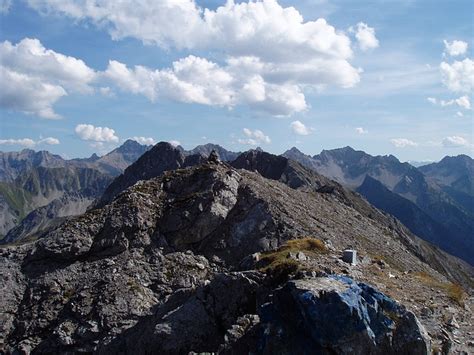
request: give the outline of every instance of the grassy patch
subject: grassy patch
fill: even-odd
[[[384,263],[391,268],[400,271],[405,271],[399,266],[399,262],[392,256],[388,255],[381,256],[383,255],[376,255],[370,254],[372,261],[372,263],[375,263],[381,265],[383,261],[383,263]]]
[[[464,304],[464,296],[465,296],[463,288],[458,284],[450,282],[442,282],[437,280],[427,273],[425,272],[418,272],[414,274],[421,282],[427,286],[434,288],[440,289],[445,292],[446,295],[454,302],[461,306],[465,305]]]
[[[464,292],[462,288],[459,284],[452,283],[448,283],[450,284],[446,285],[446,290],[449,298],[453,301],[457,303],[461,306],[465,305],[464,304]]]
[[[297,239],[290,240],[285,244],[279,248],[279,250],[298,251],[306,251],[323,253],[327,253],[327,249],[325,245],[321,240],[309,237]]]
[[[323,253],[327,253],[327,249],[323,242],[317,239],[309,237],[296,239],[288,241],[276,250],[267,252],[263,254],[258,264],[258,269],[263,272],[264,272],[274,280],[278,282],[282,282],[288,279],[289,275],[296,273],[297,271],[301,269],[301,264],[296,260],[287,257],[289,253],[305,252],[308,256]]]

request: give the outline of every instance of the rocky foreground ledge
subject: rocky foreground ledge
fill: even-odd
[[[469,288],[462,289],[426,264],[413,250],[409,237],[393,220],[366,206],[364,200],[348,200],[344,195],[316,191],[320,186],[307,190],[295,190],[280,182],[267,179],[257,173],[236,169],[218,162],[209,162],[199,166],[167,172],[159,177],[137,183],[120,194],[109,204],[66,222],[36,243],[0,248],[0,274],[3,281],[0,297],[0,345],[4,353],[135,353],[186,354],[194,352],[285,354],[319,353],[324,354],[427,354],[432,352],[472,351],[472,301]],[[358,250],[360,262],[353,266],[340,260],[342,250],[349,246]]]

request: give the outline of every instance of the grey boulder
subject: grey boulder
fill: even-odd
[[[285,354],[295,353],[302,354],[382,354],[429,354],[429,338],[426,332],[413,313],[408,311],[396,302],[367,284],[359,283],[345,276],[330,276],[290,281],[283,287],[275,291],[273,301],[262,306],[260,318],[264,329],[260,352],[266,354],[274,353]]]

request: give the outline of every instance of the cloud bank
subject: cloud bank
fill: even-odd
[[[67,64],[74,69],[75,76],[71,78],[60,72],[65,81],[60,86],[66,91],[54,93],[46,106],[52,112],[51,105],[68,91],[67,83],[74,81],[87,90],[92,78],[98,78],[118,87],[123,91],[144,96],[153,102],[163,98],[180,102],[233,108],[238,105],[244,105],[254,110],[277,116],[286,116],[306,110],[308,106],[304,94],[306,90],[318,91],[327,87],[351,88],[360,81],[360,69],[352,66],[353,53],[350,38],[342,31],[338,30],[322,18],[312,21],[305,21],[301,13],[293,7],[284,7],[275,0],[266,0],[236,3],[229,1],[213,10],[198,6],[194,0],[167,0],[147,2],[136,0],[121,2],[109,0],[81,1],[69,0],[27,0],[30,7],[47,16],[65,16],[81,23],[89,23],[107,31],[114,40],[134,38],[146,44],[155,45],[165,49],[177,49],[190,54],[173,62],[170,67],[157,69],[142,66],[128,67],[124,63],[111,59],[105,73],[95,73],[82,62],[70,57],[63,58],[59,68]],[[379,46],[374,29],[361,22],[356,27],[355,36],[361,49],[365,50]],[[213,59],[202,57],[203,52],[212,53]],[[199,52],[202,56],[195,56],[193,52]]]
[[[90,85],[96,76],[95,72],[79,59],[61,54],[45,48],[38,39],[25,38],[15,45],[7,41],[0,43],[0,81],[2,85],[0,92],[0,106],[5,108],[19,111],[48,119],[55,119],[60,117],[53,109],[53,105],[62,97],[68,95],[68,92],[76,92],[87,93],[93,90]]]
[[[390,140],[390,141],[396,148],[415,147],[419,144],[411,140],[404,138],[395,138]]]
[[[51,137],[46,137],[36,141],[30,138],[12,139],[0,139],[0,145],[17,145],[24,146],[30,148],[34,147],[34,146],[43,144],[48,145],[56,145],[60,144],[60,142],[57,138]]]

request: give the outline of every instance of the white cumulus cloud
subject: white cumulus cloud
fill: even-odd
[[[242,138],[238,139],[239,144],[251,145],[256,146],[263,143],[263,144],[267,144],[271,143],[271,140],[269,136],[265,135],[262,131],[257,129],[253,130],[247,128],[243,128],[243,133],[246,138]]]
[[[33,147],[36,143],[35,141],[29,138],[23,138],[21,139],[0,139],[0,145],[19,145],[27,147]]]
[[[468,44],[466,42],[458,40],[454,40],[451,42],[444,40],[445,50],[445,52],[451,56],[457,56],[465,54],[467,52]]]
[[[360,80],[360,69],[353,67],[350,62],[353,57],[350,38],[321,18],[314,21],[305,21],[300,13],[293,7],[284,7],[275,0],[240,2],[229,1],[214,9],[202,8],[193,0],[180,1],[166,0],[145,2],[138,0],[122,1],[100,0],[80,2],[73,0],[28,0],[30,6],[44,14],[61,14],[83,23],[88,22],[108,31],[114,40],[130,37],[162,47],[201,53],[212,52],[214,58],[220,58],[219,63],[192,55],[175,61],[170,67],[158,70],[139,66],[128,68],[125,64],[111,60],[106,71],[100,75],[125,91],[146,96],[152,102],[162,97],[180,102],[229,107],[243,105],[278,116],[287,116],[307,109],[304,90],[321,89],[330,86],[346,88],[355,86]],[[372,48],[378,45],[373,29],[360,22],[356,36],[360,38],[361,48]]]
[[[45,137],[47,138],[43,138],[38,141],[37,144],[55,145],[61,144],[60,143],[59,139],[52,137]]]
[[[298,120],[291,122],[290,126],[292,130],[295,134],[301,135],[303,136],[311,134],[312,130],[312,129],[308,127],[300,121]]]
[[[439,105],[443,107],[451,106],[456,105],[463,108],[467,110],[471,110],[471,105],[469,96],[465,95],[456,99],[446,100],[437,100],[436,98],[432,98],[432,97],[427,98],[428,101],[435,105]]]
[[[358,22],[355,29],[351,27],[349,31],[354,33],[358,43],[359,47],[362,51],[366,51],[370,49],[376,48],[379,46],[379,42],[375,35],[375,29],[362,22]]]
[[[471,143],[466,139],[460,136],[447,136],[449,137],[445,137],[442,141],[442,145],[445,147],[450,148],[467,147],[471,147]]]
[[[0,139],[0,145],[4,144],[5,145],[18,145],[28,147],[30,148],[35,146],[38,145],[44,144],[49,145],[56,145],[60,144],[60,141],[56,138],[51,137],[47,137],[36,141],[30,138],[12,139]]]
[[[20,111],[29,114],[36,115],[42,118],[51,119],[56,119],[61,117],[55,112],[52,105],[63,96],[67,95],[66,91],[60,86],[45,82],[39,78],[30,76],[11,70],[0,65],[0,81],[2,84],[2,88],[0,91],[0,106],[6,109]]]
[[[411,147],[415,147],[419,144],[411,140],[404,138],[393,138],[395,139],[391,139],[390,141],[395,147],[400,148]]]
[[[367,134],[368,132],[367,130],[362,127],[359,127],[355,128],[356,133],[363,135],[361,134]]]
[[[471,92],[474,87],[474,61],[466,57],[463,61],[455,61],[451,64],[444,62],[440,63],[440,68],[442,79],[443,84],[450,90],[456,92]]]
[[[116,61],[110,61],[108,67],[103,76],[124,91],[143,95],[153,102],[162,97],[180,102],[218,106],[233,107],[240,104],[275,115],[280,115],[284,116],[305,110],[307,107],[304,95],[298,85],[281,82],[276,84],[265,80],[264,76],[268,73],[275,75],[275,71],[255,58],[230,58],[226,66],[221,66],[204,58],[196,57],[192,55],[174,62],[171,68],[156,70],[141,66],[129,68],[124,64]]]
[[[152,145],[156,144],[156,142],[154,138],[149,137],[137,136],[133,136],[135,137],[131,137],[130,139],[135,141],[143,145]]]
[[[81,60],[47,49],[36,39],[25,38],[16,44],[6,41],[0,43],[0,80],[2,84],[2,90],[0,90],[0,107],[15,110],[49,119],[59,118],[59,115],[54,112],[53,107],[57,100],[71,92],[78,92],[85,93],[93,90],[90,84],[95,78],[96,73]]]
[[[83,140],[87,141],[98,142],[117,143],[119,140],[118,136],[115,135],[115,130],[107,127],[96,127],[90,124],[80,124],[75,127],[75,133]]]
[[[441,100],[440,99],[439,104],[444,107],[447,106],[458,105],[458,106],[468,110],[471,108],[470,101],[469,97],[465,95],[466,96],[462,96],[456,99],[448,100],[449,101]]]
[[[457,99],[455,99],[455,103],[459,106],[464,108],[465,109],[469,110],[471,107],[471,105],[470,100],[468,96],[464,95],[465,96],[460,97]]]
[[[315,21],[304,21],[303,16],[293,7],[283,7],[275,0],[240,2],[228,1],[214,10],[199,7],[194,0],[165,0],[144,2],[140,0],[119,1],[105,0],[88,1],[64,0],[28,0],[31,7],[43,13],[56,13],[80,20],[87,20],[108,31],[113,39],[132,37],[149,44],[155,44],[164,48],[221,50],[233,56],[254,55],[274,61],[305,61],[326,55],[336,58],[350,58],[352,54],[349,39],[321,18]]]
[[[107,97],[115,97],[115,93],[113,91],[110,87],[100,87],[99,89],[99,93],[104,96]]]
[[[154,101],[160,96],[182,102],[212,105],[233,105],[235,99],[232,85],[233,77],[218,65],[203,58],[189,56],[173,63],[172,69],[154,70],[141,66],[136,66],[132,69],[127,68],[125,64],[115,61],[111,61],[104,75],[123,90],[146,96],[149,100]]]

